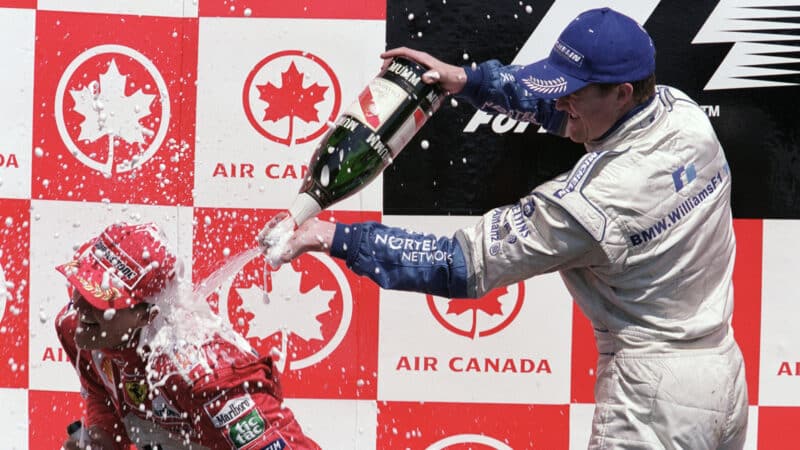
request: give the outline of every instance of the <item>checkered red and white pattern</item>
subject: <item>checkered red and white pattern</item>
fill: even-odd
[[[82,407],[77,379],[55,336],[53,318],[66,301],[65,283],[54,267],[70,258],[74,246],[116,220],[160,222],[189,265],[194,280],[202,280],[231,256],[254,245],[255,234],[275,212],[288,206],[307,168],[316,137],[376,73],[385,40],[385,3],[376,0],[281,2],[230,0],[0,0],[0,120],[4,126],[0,141],[0,449],[55,449],[65,439],[65,425],[79,416]],[[595,350],[588,321],[575,308],[557,276],[542,276],[495,291],[477,303],[383,290],[346,270],[342,262],[320,255],[307,255],[278,271],[267,273],[261,258],[253,259],[211,299],[212,305],[262,352],[282,351],[285,392],[303,427],[326,449],[581,449],[587,444],[592,412]],[[746,358],[751,407],[748,449],[789,448],[800,440],[800,304],[792,282],[800,263],[800,224],[786,220],[736,220],[737,241],[735,332]],[[344,221],[376,220],[446,235],[475,218],[382,216],[380,180],[320,217]],[[311,103],[298,101],[311,86],[323,96]],[[265,288],[273,301],[259,302]]]

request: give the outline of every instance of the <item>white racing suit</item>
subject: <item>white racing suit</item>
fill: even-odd
[[[587,153],[571,171],[539,186],[516,204],[489,210],[475,226],[459,230],[452,239],[425,235],[371,223],[337,226],[330,254],[345,259],[350,268],[388,288],[420,291],[451,297],[479,297],[494,288],[548,272],[559,271],[569,291],[595,328],[599,356],[590,449],[742,449],[746,432],[748,403],[743,360],[730,326],[733,304],[732,276],[735,248],[730,201],[731,178],[723,150],[704,112],[684,94],[670,87],[658,86],[656,97],[618,122],[601,140],[586,145]],[[402,260],[398,248],[446,251],[447,259]]]

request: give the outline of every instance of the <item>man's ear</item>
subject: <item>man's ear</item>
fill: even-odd
[[[633,87],[631,83],[622,83],[618,85],[617,100],[623,105],[629,102],[633,102]]]
[[[147,323],[151,323],[158,315],[160,313],[160,309],[156,306],[152,306],[148,308],[147,321]]]
[[[159,308],[153,305],[149,305],[144,311],[138,318],[138,326],[141,327],[146,325],[152,322],[159,313]]]

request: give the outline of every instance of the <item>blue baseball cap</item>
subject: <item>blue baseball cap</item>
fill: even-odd
[[[540,98],[551,99],[568,95],[591,83],[621,83],[643,80],[655,72],[655,50],[652,40],[648,34],[639,24],[629,17],[608,7],[584,11],[565,28],[554,45],[548,58],[526,66],[516,72],[516,79],[532,94]]]

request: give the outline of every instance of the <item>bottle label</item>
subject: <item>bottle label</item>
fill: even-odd
[[[379,77],[372,80],[353,103],[345,110],[344,114],[350,115],[369,127],[372,131],[377,132],[380,127],[407,99],[408,95],[403,88],[392,82]]]
[[[387,141],[387,145],[391,150],[393,158],[397,156],[400,152],[408,143],[427,120],[428,116],[422,108],[416,107],[413,112]]]

